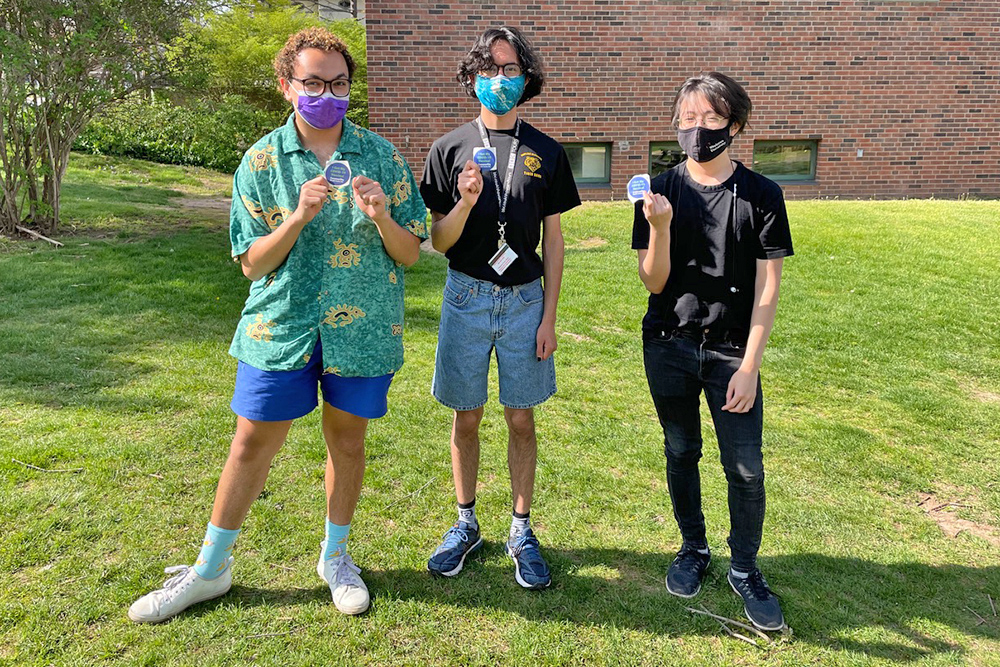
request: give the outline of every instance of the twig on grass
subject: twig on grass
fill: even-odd
[[[303,628],[301,627],[290,630],[282,632],[264,633],[256,634],[248,636],[247,639],[268,637],[272,637],[288,635],[299,631]]]
[[[728,635],[753,645],[759,648],[759,644],[754,640],[733,630],[721,620],[715,619],[719,625]]]
[[[418,494],[436,480],[437,475],[428,480],[425,484],[418,489],[390,503],[384,507],[377,513],[381,513],[393,506],[405,500]]]
[[[295,570],[291,567],[286,566],[274,563],[269,563],[269,567],[277,568],[289,571],[293,571]]]
[[[150,473],[149,476],[160,480],[164,479],[164,476],[156,473]]]
[[[33,465],[19,460],[12,457],[12,461],[33,470],[49,473],[80,473],[85,471],[85,468],[69,469],[48,469]]]
[[[769,643],[773,640],[766,634],[754,627],[736,620],[714,614],[710,612],[701,605],[701,609],[697,609],[690,607],[686,607],[687,610],[693,613],[705,615],[710,617],[718,621],[730,624],[752,632]]]
[[[979,623],[977,623],[977,626],[985,624],[987,622],[986,619],[981,616],[976,612],[967,606],[963,607],[979,619]]]
[[[996,617],[997,615],[996,607],[992,598],[989,594],[987,594],[988,600],[992,610],[993,616]]]
[[[65,244],[52,239],[32,230],[19,225],[15,225],[16,230],[28,235],[37,240],[43,240],[52,244],[57,247],[61,247]]]
[[[971,507],[970,505],[952,502],[947,502],[926,511],[931,512],[935,512],[943,509],[949,507],[954,507],[967,508]]]

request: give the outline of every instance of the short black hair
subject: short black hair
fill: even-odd
[[[475,88],[475,78],[479,71],[495,64],[490,51],[491,46],[498,40],[504,40],[514,48],[526,79],[525,89],[517,104],[521,105],[539,94],[545,82],[545,78],[540,56],[526,36],[515,27],[504,26],[497,28],[489,28],[480,35],[471,49],[459,64],[456,78],[470,97],[476,97]]]
[[[752,103],[749,96],[743,86],[727,75],[713,71],[689,78],[679,89],[674,100],[672,110],[672,123],[678,124],[681,103],[691,95],[699,92],[703,94],[715,112],[739,125],[739,132],[743,131],[748,124],[752,111]]]

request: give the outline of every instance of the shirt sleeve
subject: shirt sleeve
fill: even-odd
[[[449,213],[458,201],[457,182],[452,176],[452,167],[447,162],[444,149],[439,140],[433,144],[426,159],[419,192],[430,211],[445,215]]]
[[[580,205],[581,202],[570,164],[564,148],[558,144],[558,155],[556,159],[556,165],[550,185],[546,193],[542,214],[547,216],[565,212]]]
[[[648,249],[650,232],[648,222],[644,214],[642,199],[634,204],[634,218],[632,234],[632,249]]]
[[[270,233],[270,229],[264,219],[264,212],[252,179],[246,170],[245,161],[242,161],[234,176],[230,223],[231,255],[234,260],[238,260],[239,256],[246,252],[257,239]]]
[[[427,210],[416,183],[414,176],[408,164],[399,152],[393,147],[392,154],[393,167],[392,172],[392,190],[389,194],[392,218],[401,226],[420,239],[427,239],[430,233],[427,221]]]
[[[776,259],[793,255],[792,242],[785,204],[782,191],[778,185],[770,182],[764,193],[758,213],[761,223],[758,234],[760,240],[759,259]]]

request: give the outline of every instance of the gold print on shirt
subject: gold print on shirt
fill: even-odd
[[[291,215],[291,211],[289,209],[279,206],[273,206],[264,213],[264,221],[273,232],[284,220],[287,217]]]
[[[524,166],[527,171],[522,172],[526,176],[530,176],[538,178],[542,178],[542,176],[536,172],[542,167],[542,161],[539,155],[532,152],[524,152],[520,154],[524,159]]]
[[[354,206],[352,188],[348,188],[343,188],[330,189],[327,196],[332,202],[340,204],[347,204],[352,207]]]
[[[270,320],[264,323],[262,314],[258,314],[255,320],[248,325],[245,332],[248,337],[260,342],[270,342],[274,338],[270,328],[275,327],[275,322]]]
[[[263,171],[277,166],[278,160],[274,153],[275,149],[273,145],[268,145],[263,149],[253,150],[248,155],[249,167],[252,172]]]
[[[244,195],[240,196],[247,210],[254,219],[258,219],[264,217],[264,212],[262,207],[259,203],[255,202]]]
[[[395,148],[393,151],[392,158],[396,164],[403,168],[406,166],[404,160]]]
[[[391,203],[394,207],[400,205],[408,200],[412,192],[412,187],[409,180],[404,178],[394,184],[392,190]]]
[[[359,308],[355,306],[343,305],[338,305],[327,310],[326,317],[323,322],[331,326],[331,328],[344,327],[352,323],[357,319],[365,317],[365,313]]]
[[[403,226],[413,234],[419,237],[426,237],[428,233],[426,220],[412,220]]]
[[[334,243],[336,250],[336,254],[330,256],[328,263],[334,268],[343,267],[359,266],[361,257],[358,249],[358,245],[354,243],[346,244],[342,243],[342,239],[336,239]]]
[[[331,374],[339,376],[341,375],[341,371],[339,367],[328,367],[324,369],[323,374]]]
[[[389,282],[392,284],[397,284],[397,277],[395,271],[390,271],[389,275],[388,276]]]
[[[403,328],[401,324],[392,324],[391,328],[393,336],[402,336],[403,332]]]

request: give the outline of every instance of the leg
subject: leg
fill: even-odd
[[[352,415],[324,402],[323,407],[323,432],[328,452],[325,483],[327,498],[327,511],[329,520],[334,524],[347,525],[351,523],[360,495],[365,467],[364,441],[367,427],[368,419]]]
[[[537,459],[537,444],[533,408],[523,409],[505,408],[504,412],[508,430],[508,466],[510,471],[513,508],[518,514],[528,514],[532,501]]]
[[[237,426],[228,457],[218,483],[211,520],[212,524],[220,528],[231,530],[240,528],[252,503],[260,494],[263,489],[273,458],[284,442],[293,421],[264,422],[237,417]]]
[[[451,456],[453,476],[457,499],[460,504],[468,504],[475,500],[480,454],[479,427],[485,410],[480,407],[473,410],[455,411],[451,436]]]

